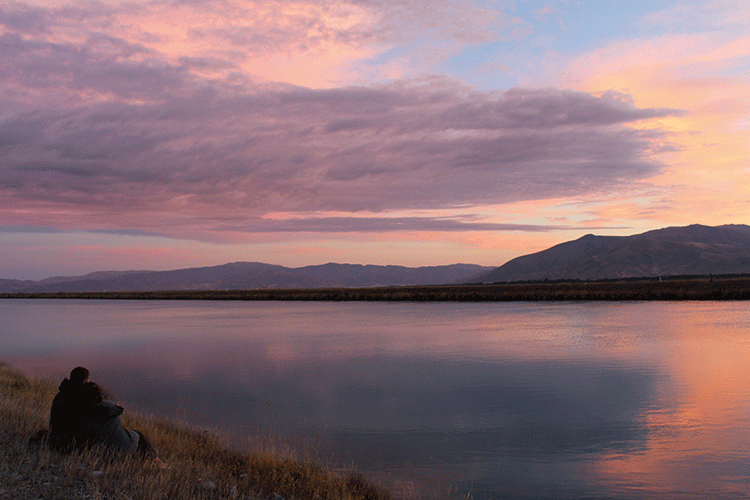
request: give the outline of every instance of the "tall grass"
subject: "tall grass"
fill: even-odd
[[[28,377],[4,363],[0,363],[0,498],[24,499],[138,499],[148,500],[181,499],[231,499],[390,500],[389,493],[368,482],[356,473],[335,473],[308,461],[296,460],[269,450],[247,453],[226,449],[215,435],[201,430],[125,412],[123,422],[126,427],[143,431],[167,464],[167,469],[162,469],[152,462],[138,458],[114,457],[96,449],[62,455],[43,446],[29,443],[29,438],[38,431],[47,427],[51,402],[57,390],[52,381]]]

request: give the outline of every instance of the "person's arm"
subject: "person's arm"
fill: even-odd
[[[87,410],[89,420],[95,422],[103,422],[116,417],[122,414],[124,410],[123,407],[105,399],[103,402],[92,404]]]

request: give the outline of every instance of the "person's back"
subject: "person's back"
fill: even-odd
[[[80,431],[81,421],[82,390],[84,383],[88,382],[89,371],[82,367],[76,367],[71,371],[70,378],[64,379],[59,387],[59,391],[53,400],[50,411],[49,432],[48,438],[50,446],[63,452],[70,451],[74,445],[77,435]]]
[[[82,434],[87,445],[104,447],[110,451],[131,454],[135,452],[138,444],[139,435],[134,431],[129,431],[122,425],[120,416],[123,412],[123,407],[108,400],[91,401],[84,406],[84,417]]]
[[[155,464],[161,467],[166,466],[158,456],[157,452],[143,434],[138,431],[126,429],[122,424],[120,416],[124,412],[123,407],[111,401],[103,399],[102,390],[96,383],[88,382],[82,386],[82,420],[81,431],[77,438],[85,446],[102,448],[110,452],[118,453],[126,455],[137,455],[141,457],[153,459]]]
[[[124,412],[123,407],[108,400],[103,400],[102,389],[92,381],[83,385],[82,392],[83,401],[82,408],[82,424],[81,433],[79,437],[86,445],[103,447],[110,451],[131,454],[136,451],[141,435],[136,431],[129,431],[122,425],[120,416]]]

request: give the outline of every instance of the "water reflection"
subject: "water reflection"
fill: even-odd
[[[477,499],[482,491],[495,492],[502,488],[538,487],[540,467],[547,468],[545,479],[553,484],[547,495],[584,473],[575,463],[607,453],[627,454],[644,449],[649,429],[636,417],[652,404],[656,375],[647,367],[600,365],[556,361],[494,362],[463,359],[414,359],[383,357],[289,364],[284,370],[272,369],[270,359],[263,360],[250,350],[243,371],[222,364],[205,368],[184,379],[143,362],[135,371],[101,368],[97,373],[116,392],[142,408],[176,408],[191,421],[217,427],[237,442],[258,429],[272,429],[298,445],[313,438],[319,454],[336,464],[352,463],[367,470],[385,474],[406,473],[423,488],[436,482],[466,490],[472,488]],[[204,345],[199,352],[213,359],[210,348]]]
[[[0,300],[0,314],[5,330],[0,341],[11,362],[30,372],[63,374],[74,364],[84,364],[121,400],[147,411],[216,428],[237,446],[247,446],[249,436],[272,433],[332,464],[352,464],[390,482],[411,483],[421,491],[444,495],[450,485],[461,497],[471,490],[475,498],[688,498],[744,496],[750,492],[750,428],[747,306],[743,303],[619,304],[366,304],[59,302],[21,303]],[[34,316],[30,326],[18,318]]]

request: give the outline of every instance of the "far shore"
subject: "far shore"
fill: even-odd
[[[590,281],[558,281],[457,285],[370,287],[362,288],[280,289],[228,290],[63,292],[37,293],[0,293],[1,299],[93,299],[126,300],[247,300],[312,301],[446,301],[469,302],[536,301],[590,301],[711,300],[750,300],[750,277],[741,277],[660,278]]]

